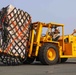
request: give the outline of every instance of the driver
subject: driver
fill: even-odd
[[[55,30],[49,34],[52,36],[52,40],[55,41],[57,41],[58,40],[60,36],[60,32],[59,28],[55,28]]]

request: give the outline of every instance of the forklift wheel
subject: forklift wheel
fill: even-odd
[[[35,58],[33,56],[32,58],[28,58],[25,60],[24,60],[23,64],[32,64],[34,62]]]
[[[56,64],[58,60],[59,56],[58,50],[56,46],[50,43],[47,43],[43,45],[39,51],[39,60],[40,60],[42,64],[47,65]]]

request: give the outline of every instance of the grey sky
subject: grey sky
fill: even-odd
[[[72,33],[73,29],[75,29],[76,27],[76,0],[0,0],[0,9],[5,6],[9,5],[10,4],[14,5],[14,6],[23,10],[26,11],[31,15],[32,19],[33,22],[37,21],[46,22],[47,23],[48,22],[52,22],[63,23],[65,26],[65,34],[69,34]]]

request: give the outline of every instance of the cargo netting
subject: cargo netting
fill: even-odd
[[[31,18],[30,15],[26,12],[25,12],[22,10],[16,8],[12,6],[8,6],[4,8],[2,8],[2,10],[0,12],[0,61],[5,64],[10,65],[21,64],[25,59],[26,61],[27,55],[28,46],[29,36],[31,22]]]

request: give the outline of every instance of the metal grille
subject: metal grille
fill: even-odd
[[[24,60],[22,59],[26,59],[27,52],[26,52],[28,49],[28,45],[29,33],[30,29],[31,19],[30,15],[26,12],[23,11],[19,9],[14,8],[10,13],[11,14],[6,15],[6,18],[3,24],[2,25],[2,44],[1,48],[0,61],[4,63],[5,64],[14,65],[15,64],[19,64],[23,62]]]

